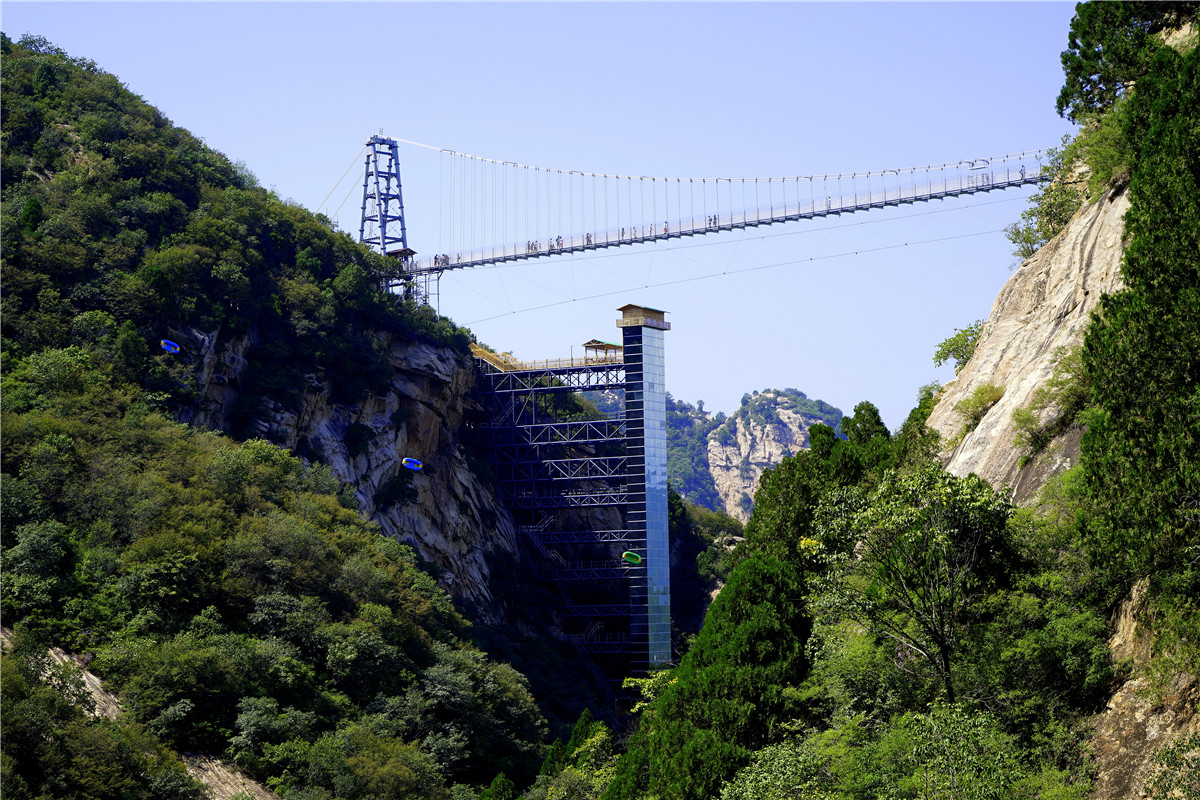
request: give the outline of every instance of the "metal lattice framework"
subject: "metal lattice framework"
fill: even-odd
[[[408,247],[403,205],[397,141],[373,135],[367,142],[364,172],[362,209],[359,240],[370,245],[382,255],[392,255],[407,260],[413,253]]]
[[[474,429],[491,462],[540,579],[558,588],[564,598],[563,625],[574,645],[595,655],[630,657],[619,674],[660,666],[670,658],[669,591],[663,333],[670,328],[661,311],[629,305],[622,307],[623,345],[589,341],[583,358],[531,363],[473,346],[478,372],[477,388],[488,414]],[[578,413],[578,407],[564,402],[564,395],[585,389],[620,389],[622,409],[609,419],[559,421],[563,412]],[[578,620],[589,621],[585,630],[579,630]]]
[[[584,390],[625,389],[625,365],[619,357],[568,359],[531,365],[476,348],[477,388],[488,407],[488,419],[475,427],[476,437],[486,450],[540,579],[558,587],[565,601],[557,608],[573,645],[593,656],[626,657],[645,648],[645,643],[629,632],[630,618],[636,612],[629,598],[645,588],[645,571],[620,560],[621,551],[645,549],[645,533],[629,526],[586,530],[570,523],[582,512],[605,512],[629,522],[631,463],[626,451],[628,427],[622,418],[569,421],[555,419],[556,398]],[[579,597],[624,598],[618,602],[589,602]],[[582,630],[577,621],[588,623]]]

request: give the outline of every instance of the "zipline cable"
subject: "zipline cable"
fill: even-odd
[[[716,274],[694,276],[668,281],[642,284],[639,288],[657,288],[705,280],[727,275],[734,275],[830,259],[885,251],[904,247],[949,241],[998,233],[1004,229],[992,230],[883,246],[799,259],[739,269],[729,270]],[[555,307],[585,300],[597,299],[626,293],[630,288],[624,288],[566,300],[543,304],[471,321],[463,324],[469,326],[521,313]],[[584,262],[591,258],[583,258]]]

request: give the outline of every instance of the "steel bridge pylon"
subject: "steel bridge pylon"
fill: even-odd
[[[397,141],[379,136],[371,136],[367,143],[364,170],[362,209],[359,240],[377,250],[381,255],[405,258],[416,253],[404,253],[408,249],[404,214]]]
[[[666,462],[666,400],[663,333],[670,328],[662,311],[629,304],[621,308],[622,345],[589,341],[583,358],[531,364],[473,347],[479,374],[478,386],[489,417],[475,427],[479,443],[488,454],[539,579],[556,588],[563,601],[559,611],[566,632],[576,646],[611,665],[614,678],[666,665],[671,656],[670,593]],[[561,398],[570,392],[614,390],[621,397],[616,410],[604,419],[562,420]]]

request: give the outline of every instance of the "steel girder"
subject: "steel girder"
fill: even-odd
[[[594,492],[578,492],[566,494],[548,495],[530,492],[524,493],[510,493],[509,498],[512,509],[584,508],[627,505],[630,501],[629,493],[620,489],[607,489]]]
[[[584,651],[595,654],[622,654],[634,652],[633,648],[640,645],[644,648],[644,643],[631,637],[627,634],[595,634],[584,636],[574,636],[568,637],[574,644]]]
[[[493,371],[482,372],[479,380],[486,383],[488,391],[494,394],[532,392],[541,393],[620,388],[625,386],[624,376],[625,368],[623,364],[607,363],[564,368],[550,368],[507,372]]]
[[[645,580],[645,568],[617,564],[611,561],[568,561],[565,566],[558,564],[543,564],[541,571],[544,577],[553,580],[565,581],[572,580]]]
[[[522,444],[591,444],[625,439],[625,420],[591,420],[589,421],[536,423],[495,426],[480,426],[478,430],[485,440],[486,445],[492,447],[509,447]]]
[[[521,534],[536,538],[547,545],[590,544],[619,543],[623,544],[634,543],[641,543],[644,548],[644,534],[630,530],[574,531],[532,531],[522,527]]]
[[[624,483],[627,479],[627,460],[624,456],[612,457],[598,457],[592,458],[523,460],[509,462],[497,461],[496,466],[505,474],[502,479],[525,481],[567,481],[617,479]]]

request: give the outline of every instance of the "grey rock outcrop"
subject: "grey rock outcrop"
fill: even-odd
[[[756,396],[756,400],[774,396],[776,403],[774,416],[766,422],[759,421],[748,415],[736,415],[708,435],[709,468],[720,499],[727,513],[744,523],[748,521],[753,507],[753,498],[764,470],[778,465],[784,458],[809,447],[808,427],[823,421],[798,412],[786,396],[768,390]]]
[[[957,475],[978,474],[995,486],[1013,485],[1018,503],[1030,497],[1050,475],[1065,469],[1078,457],[1078,431],[1051,445],[1039,463],[1028,466],[1032,474],[1023,474],[1018,462],[1022,454],[1014,445],[1013,410],[1030,405],[1034,391],[1045,384],[1053,372],[1056,349],[1079,344],[1101,295],[1119,290],[1124,230],[1123,217],[1130,203],[1127,194],[1119,189],[1082,208],[1062,232],[1020,266],[998,294],[971,359],[945,389],[927,423],[949,441],[961,432],[964,423],[954,407],[984,384],[1004,386],[1004,396],[988,410],[975,429],[966,435],[953,451],[945,454],[946,469]]]
[[[389,390],[352,404],[333,403],[327,379],[320,374],[305,375],[298,410],[289,410],[270,398],[261,398],[266,411],[251,423],[251,432],[299,452],[317,454],[339,480],[352,484],[362,512],[380,525],[383,533],[413,546],[424,559],[440,567],[442,585],[457,599],[485,620],[498,617],[489,586],[491,563],[497,554],[516,554],[516,527],[491,486],[472,471],[459,434],[475,377],[471,365],[457,361],[453,352],[443,347],[393,337],[387,344],[392,371]],[[247,363],[245,355],[256,343],[253,332],[216,349],[217,332],[193,332],[195,350],[201,354],[199,372],[205,396],[191,423],[226,430]],[[400,462],[408,456],[424,463],[419,473],[405,468]]]
[[[1178,673],[1165,680],[1165,685],[1154,686],[1144,674],[1127,681],[1113,694],[1105,710],[1093,719],[1094,741],[1098,769],[1090,800],[1125,800],[1140,797],[1142,789],[1153,773],[1154,756],[1163,748],[1200,731],[1200,679],[1188,673]],[[1136,586],[1114,615],[1109,648],[1115,661],[1130,663],[1136,673],[1143,672],[1151,659],[1151,638],[1138,626],[1139,612],[1147,588],[1143,581]]]

